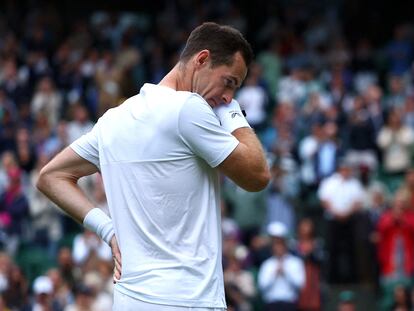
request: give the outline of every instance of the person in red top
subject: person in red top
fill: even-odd
[[[381,276],[384,282],[389,282],[403,280],[414,276],[414,212],[408,208],[409,194],[405,191],[398,191],[395,196],[391,208],[385,211],[381,217],[377,225],[378,239],[378,246],[377,244]]]

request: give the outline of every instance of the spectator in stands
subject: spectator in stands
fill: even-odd
[[[68,142],[71,143],[83,135],[89,132],[93,127],[93,123],[89,119],[89,114],[85,106],[79,103],[80,104],[75,104],[71,107],[72,111],[72,120],[67,125]]]
[[[56,88],[54,83],[51,77],[45,77],[39,80],[36,92],[32,98],[31,107],[32,113],[36,118],[39,114],[43,114],[47,116],[49,125],[53,128],[57,125],[59,118],[60,120],[62,105],[62,98],[60,93]]]
[[[317,152],[315,156],[316,173],[317,179],[317,185],[325,178],[329,177],[335,172],[338,165],[339,158],[341,157],[343,152],[342,147],[338,138],[338,128],[335,122],[327,122],[322,125],[322,138],[318,146]]]
[[[355,219],[358,212],[362,207],[365,196],[364,190],[361,184],[353,175],[353,167],[347,162],[342,160],[336,173],[322,181],[318,190],[318,196],[325,211],[328,228],[326,234],[328,246],[329,258],[329,282],[336,283],[353,282],[357,281],[356,269],[355,238]]]
[[[93,290],[89,287],[82,283],[78,283],[74,290],[75,296],[75,302],[69,305],[64,308],[64,311],[95,311],[92,307],[94,299],[94,295]]]
[[[28,285],[29,287],[28,281],[21,268],[14,263],[12,263],[8,272],[8,286],[7,290],[3,293],[6,304],[10,309],[23,310],[28,306],[29,302]]]
[[[34,280],[33,287],[33,292],[35,296],[35,299],[31,305],[24,310],[31,311],[62,311],[62,310],[57,302],[54,298],[53,284],[50,278],[46,276],[39,276]]]
[[[366,167],[371,171],[375,171],[377,167],[378,163],[376,151],[376,143],[375,145],[376,133],[374,123],[364,101],[361,97],[355,97],[353,101],[353,109],[349,112],[347,143],[347,151],[345,156],[350,163],[357,168]]]
[[[83,280],[84,284],[91,289],[92,293],[93,299],[91,310],[96,311],[111,311],[113,302],[112,295],[106,291],[104,287],[105,285],[104,278],[99,272],[95,271],[90,271],[84,275]]]
[[[304,218],[299,223],[297,229],[297,237],[292,246],[294,253],[303,260],[305,268],[305,284],[300,293],[298,305],[298,310],[303,311],[320,311],[322,307],[322,275],[323,253],[323,246],[320,239],[316,239],[314,224],[310,218]]]
[[[53,285],[53,294],[55,303],[61,311],[67,305],[73,302],[74,299],[72,291],[67,282],[63,278],[58,268],[52,267],[47,271],[46,275],[51,281]]]
[[[23,230],[25,226],[24,225],[28,220],[29,205],[26,197],[22,190],[21,176],[22,174],[19,168],[15,167],[9,169],[7,172],[9,184],[5,191],[0,196],[0,227],[7,235],[6,249],[11,255],[15,255],[22,238]]]
[[[268,225],[268,233],[272,239],[272,256],[261,265],[258,276],[258,285],[263,297],[266,311],[292,311],[296,310],[300,292],[305,283],[305,271],[303,263],[301,259],[290,254],[287,247],[287,229],[282,223],[274,222]]]
[[[268,100],[266,91],[263,86],[261,82],[262,68],[258,63],[252,63],[250,66],[248,75],[245,80],[243,85],[237,93],[236,96],[241,108],[245,110],[246,114],[246,118],[251,126],[258,132],[259,132],[265,128],[267,119],[266,116],[266,107],[268,104]]]
[[[385,108],[388,109],[392,108],[396,108],[400,110],[402,109],[405,103],[408,94],[407,89],[407,83],[403,75],[399,74],[391,74],[388,78],[388,94],[384,100]]]
[[[411,165],[411,159],[412,155],[411,148],[414,142],[414,131],[410,128],[402,123],[402,116],[400,111],[396,109],[391,109],[388,114],[387,123],[380,131],[377,140],[378,145],[382,151],[384,160],[383,165],[384,171],[388,174],[398,175],[401,178],[403,174]]]
[[[337,311],[355,311],[357,310],[355,298],[355,293],[352,291],[346,290],[339,293],[339,302],[337,307]]]
[[[0,177],[0,193],[3,193],[9,185],[9,178],[7,173],[10,169],[14,168],[18,168],[18,165],[17,160],[15,155],[12,151],[8,150],[9,151],[6,151],[1,154]]]
[[[37,157],[36,149],[32,142],[30,132],[28,128],[24,127],[21,127],[17,129],[16,135],[15,146],[15,151],[18,163],[20,167],[26,174],[30,174],[30,173],[34,168],[36,163]]]
[[[80,281],[81,277],[81,270],[75,264],[72,257],[72,250],[68,247],[63,247],[59,249],[57,260],[57,267],[63,279],[68,285],[72,290],[79,281]]]
[[[112,253],[110,247],[103,241],[93,232],[85,229],[85,231],[76,235],[73,244],[73,248],[72,253],[73,259],[76,265],[80,266],[84,271],[89,271],[93,267],[97,267],[97,262],[101,261],[105,261],[112,262]]]
[[[30,179],[30,183],[28,199],[29,203],[29,210],[31,218],[31,224],[30,229],[32,233],[32,241],[47,251],[47,252],[51,258],[55,258],[57,254],[58,243],[63,234],[62,223],[62,214],[51,201],[44,196],[35,186],[39,174],[42,167],[48,162],[49,158],[44,154],[40,154],[35,169],[31,172]]]
[[[230,301],[229,301],[237,310],[246,311],[252,311],[252,301],[256,293],[256,290],[254,278],[251,272],[243,268],[243,263],[247,254],[240,251],[242,249],[238,248],[227,260],[224,270],[224,279],[227,296]]]
[[[404,181],[399,189],[399,190],[404,191],[406,191],[409,197],[408,196],[407,209],[408,209],[414,212],[414,168],[412,167],[406,171],[404,177]]]
[[[408,204],[408,193],[404,191],[398,191],[394,197],[391,208],[385,211],[379,220],[377,227],[379,236],[378,247],[378,252],[382,281],[385,285],[403,280],[408,280],[414,276],[414,213],[407,208]]]

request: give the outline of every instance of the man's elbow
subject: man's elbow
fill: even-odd
[[[36,187],[40,192],[45,193],[48,187],[47,185],[49,184],[50,174],[44,169],[43,168],[40,172],[36,182]]]
[[[270,181],[271,177],[269,170],[265,170],[265,171],[259,174],[256,174],[247,185],[243,188],[247,191],[252,192],[257,192],[261,191],[266,188]]]

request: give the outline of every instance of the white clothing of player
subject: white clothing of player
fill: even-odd
[[[109,110],[100,118],[92,131],[71,144],[71,148],[82,157],[96,165],[101,171],[108,200],[109,208],[122,257],[122,276],[115,286],[116,291],[143,302],[153,304],[194,308],[226,308],[223,285],[218,173],[214,168],[227,158],[239,143],[237,139],[221,127],[218,119],[212,109],[202,97],[194,93],[174,90],[164,86],[145,84],[139,94],[125,101],[121,106]],[[156,310],[170,310],[162,308]]]

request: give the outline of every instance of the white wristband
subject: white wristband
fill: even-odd
[[[233,99],[230,104],[223,104],[216,108],[214,110],[221,123],[222,127],[227,130],[231,133],[235,130],[239,128],[246,127],[250,127],[241,110],[239,103]]]
[[[106,214],[99,208],[92,208],[86,215],[83,222],[84,227],[94,232],[103,240],[109,245],[112,238],[114,234],[114,230],[111,218]]]

